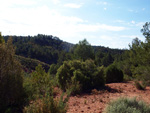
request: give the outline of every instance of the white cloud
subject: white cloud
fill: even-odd
[[[108,34],[107,35],[103,35],[99,36],[99,40],[97,41],[97,45],[101,45],[106,47],[115,48],[122,48],[120,49],[126,48],[129,43],[129,40],[132,41],[132,39],[123,38],[119,35],[110,34],[112,35]]]
[[[113,32],[125,30],[125,27],[112,26],[104,24],[87,24],[81,23],[83,24],[76,24],[71,26],[71,29],[74,30],[74,31],[79,33],[80,32],[94,32],[103,31],[101,30],[106,31],[115,31]]]
[[[92,24],[88,21],[78,17],[72,16],[65,16],[59,13],[58,11],[50,9],[48,6],[41,6],[25,8],[17,7],[12,7],[11,4],[6,4],[7,8],[1,8],[0,6],[0,31],[1,31],[3,35],[36,35],[39,33],[44,34],[57,36],[64,40],[69,42],[76,43],[80,40],[84,38],[88,38],[90,34],[93,38],[98,36],[95,34],[99,34],[99,32],[116,32],[121,31],[126,29],[125,27],[115,26],[104,24],[99,23],[95,24]],[[101,39],[105,39],[110,40],[112,39],[108,36],[102,35]],[[32,4],[32,2],[30,3],[25,3],[28,4]],[[92,43],[92,38],[91,41]]]
[[[146,22],[140,22],[136,23],[136,26],[142,28],[145,23]]]
[[[0,24],[1,26],[0,30],[2,30],[3,34],[9,35],[7,34],[23,35],[23,34],[27,35],[32,34],[30,35],[35,35],[39,33],[56,35],[57,36],[69,37],[78,34],[76,33],[87,32],[95,32],[103,30],[104,31],[121,31],[125,29],[124,27],[112,26],[104,24],[90,24],[89,22],[77,17],[69,16],[64,16],[54,10],[50,10],[49,7],[45,6],[40,6],[42,7],[28,8],[14,8],[10,7],[3,11],[4,10],[0,10],[1,13],[0,18]]]
[[[129,24],[129,26],[131,22],[132,25],[130,26],[134,26],[142,28],[145,23],[146,22],[136,22],[132,20]]]
[[[79,4],[71,3],[67,3],[69,4],[65,4],[64,7],[73,8],[78,8],[82,7],[83,4]]]
[[[134,13],[138,13],[138,10],[129,9],[128,11]]]
[[[36,1],[32,0],[6,0],[2,1],[2,0],[0,2],[1,5],[2,3],[1,7],[4,8],[13,7],[15,5],[25,5],[23,6],[27,5],[25,6],[29,5],[27,6],[31,5],[35,5],[36,3]]]
[[[12,4],[17,5],[35,5],[36,3],[36,1],[30,0],[13,0]]]
[[[107,10],[107,8],[104,8],[104,10]]]
[[[113,36],[103,35],[99,37],[100,39],[109,41],[113,40],[112,37]]]
[[[135,21],[132,20],[131,23],[134,24],[135,24]]]
[[[108,3],[106,2],[98,2],[95,4],[100,5],[108,5]]]
[[[55,4],[59,4],[60,2],[60,0],[53,0],[51,1]]]
[[[104,24],[98,26],[100,27],[100,28],[105,30],[112,31],[121,31],[127,29],[125,27],[113,26],[108,25]]]
[[[116,20],[115,22],[121,23],[125,22],[122,20]]]
[[[130,41],[131,43],[133,39],[137,38],[143,41],[146,39],[142,36],[144,35],[122,35],[119,37],[132,40]]]
[[[122,35],[121,38],[128,38],[133,39],[140,36],[136,35]]]
[[[107,5],[107,2],[103,2],[104,5]]]
[[[131,9],[127,10],[130,12],[134,12],[135,11]]]
[[[118,23],[125,24],[127,23],[123,20],[116,20],[113,22]]]
[[[137,28],[138,26],[138,30],[140,28],[141,29],[145,23],[146,22],[137,22],[133,20],[129,22],[121,20],[116,20],[113,22],[117,23],[121,23],[123,25],[128,25],[130,27],[136,27]]]
[[[105,34],[107,35],[103,35],[99,36],[99,40],[97,41],[97,45],[104,45],[111,48],[119,48],[123,49],[127,48],[125,49],[129,48],[128,45],[128,44],[132,42],[133,39],[137,37],[141,40],[144,41],[144,37],[141,35],[121,35],[113,34],[109,35],[111,34]]]

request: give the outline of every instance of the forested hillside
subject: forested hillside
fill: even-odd
[[[14,46],[16,47],[16,55],[17,55],[28,58],[35,59],[36,59],[47,64],[56,64],[60,65],[66,60],[78,59],[78,58],[75,54],[75,49],[77,48],[78,44],[72,44],[61,40],[57,37],[55,37],[51,35],[45,35],[39,34],[36,36],[3,36],[6,42],[7,42],[8,38],[11,37],[12,37]],[[93,51],[91,60],[92,58],[96,63],[96,64],[100,66],[101,65],[107,66],[112,63],[113,63],[114,60],[116,60],[120,59],[120,55],[124,52],[124,50],[114,49],[112,49],[100,46],[92,46],[86,41],[91,47],[92,51]],[[89,49],[86,49],[87,53],[88,53]],[[85,55],[86,57],[86,53],[84,53]],[[83,47],[82,47],[80,48],[85,48]]]
[[[58,38],[57,37],[42,35],[39,34],[39,35],[33,37],[31,36],[11,36],[12,37],[14,46],[16,46],[16,54],[22,56],[29,58],[37,59],[41,61],[49,64],[56,63],[57,63],[58,58],[59,54],[63,51],[66,52],[70,51],[68,50],[74,45],[64,42]],[[7,41],[10,36],[5,36],[4,35],[4,39]]]

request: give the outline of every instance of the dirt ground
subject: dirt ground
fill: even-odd
[[[68,104],[68,109],[67,113],[102,113],[104,110],[106,106],[111,101],[116,99],[120,97],[135,97],[140,100],[142,100],[149,104],[150,104],[150,87],[146,87],[146,89],[144,90],[137,90],[134,85],[134,82],[130,81],[131,82],[121,83],[116,83],[106,84],[106,89],[104,90],[99,91],[95,90],[92,90],[92,93],[87,94],[83,94],[75,96],[70,97]]]

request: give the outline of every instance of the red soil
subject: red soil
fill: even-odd
[[[68,104],[68,109],[67,113],[102,113],[104,110],[107,104],[111,101],[117,98],[122,97],[137,97],[137,99],[142,100],[150,104],[150,87],[146,87],[146,89],[144,90],[137,90],[134,85],[134,82],[130,81],[132,82],[122,83],[116,83],[106,84],[106,90],[96,91],[98,90],[93,90],[91,94],[84,94],[76,96],[74,96],[70,97]]]

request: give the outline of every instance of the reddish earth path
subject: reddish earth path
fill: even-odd
[[[91,94],[84,94],[76,96],[74,96],[70,97],[68,104],[69,109],[68,109],[67,113],[102,113],[104,111],[105,107],[110,101],[120,97],[137,97],[137,99],[142,100],[150,104],[150,87],[147,87],[146,90],[137,90],[134,85],[134,82],[130,81],[132,82],[122,83],[116,83],[106,84],[107,88],[107,90],[100,91],[94,90],[93,91]]]

